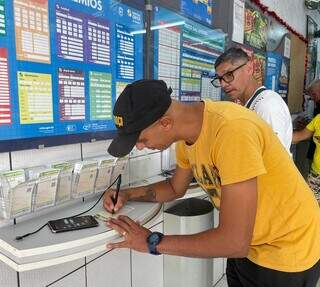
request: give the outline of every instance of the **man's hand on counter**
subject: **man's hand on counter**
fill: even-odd
[[[109,189],[104,195],[103,203],[104,207],[107,211],[111,213],[119,211],[125,204],[128,200],[128,194],[125,192],[120,190],[118,196],[117,200],[116,205],[114,205],[114,201],[111,199],[115,197],[116,191],[115,189]]]
[[[151,232],[151,231],[145,228],[138,223],[126,216],[120,215],[117,219],[113,218],[110,218],[107,223],[107,226],[117,231],[125,240],[117,243],[108,243],[107,248],[113,249],[118,248],[129,248],[141,252],[148,252],[147,239]]]

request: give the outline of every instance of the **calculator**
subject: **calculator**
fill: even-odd
[[[52,232],[55,233],[65,232],[70,231],[88,228],[95,227],[96,227],[100,224],[98,222],[93,216],[89,215],[84,216],[64,218],[63,218],[56,220],[48,221],[48,225]]]

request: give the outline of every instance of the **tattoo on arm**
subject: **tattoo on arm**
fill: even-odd
[[[129,196],[131,201],[143,201],[156,202],[156,191],[152,188],[151,184],[150,186],[147,186],[143,193],[142,193],[139,195],[134,197],[132,196],[133,195]]]

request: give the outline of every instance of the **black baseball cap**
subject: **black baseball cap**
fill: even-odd
[[[118,98],[113,109],[114,121],[117,128],[117,134],[109,146],[108,151],[112,156],[118,157],[122,157],[130,153],[137,141],[142,130],[148,127],[162,117],[168,109],[172,101],[171,98],[172,89],[167,87],[166,83],[161,80],[141,80],[128,84]]]

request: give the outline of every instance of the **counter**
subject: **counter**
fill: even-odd
[[[28,219],[24,219],[16,224],[0,228],[0,260],[18,272],[27,271],[56,265],[72,261],[105,251],[107,242],[116,241],[121,239],[117,232],[107,227],[103,221],[99,221],[100,225],[98,227],[56,234],[51,232],[48,226],[37,233],[18,241],[14,238],[29,232],[32,232],[50,220],[71,216],[77,214],[86,210],[93,206],[98,197],[97,196],[80,203],[75,202],[65,206],[55,207],[52,211],[37,217],[34,216]],[[162,221],[162,205],[158,203],[134,202],[128,202],[127,206],[131,209],[128,215],[131,219],[138,221],[148,228]],[[193,188],[189,189],[184,198],[204,195],[203,189],[193,185]],[[138,183],[137,185],[147,184],[163,180],[164,176],[156,176]],[[93,215],[103,210],[102,201],[95,208],[86,214]]]
[[[106,242],[115,241],[120,239],[118,233],[107,227],[103,221],[99,221],[98,227],[79,230],[70,232],[53,234],[47,226],[37,233],[19,241],[15,240],[15,237],[35,230],[41,226],[49,220],[61,218],[76,214],[87,209],[95,203],[95,198],[81,205],[77,204],[56,210],[38,218],[33,218],[14,225],[8,226],[0,229],[0,260],[18,272],[42,268],[71,261],[106,250]],[[133,209],[129,212],[131,218],[140,222],[147,227],[150,226],[160,218],[156,217],[161,209],[161,204],[157,203],[129,202],[128,205]],[[93,215],[102,210],[102,202],[87,214]]]

